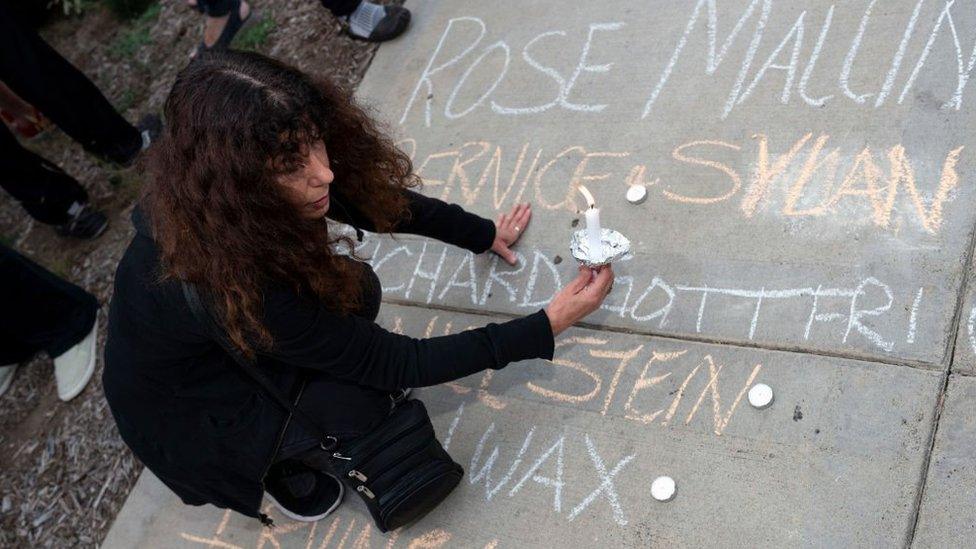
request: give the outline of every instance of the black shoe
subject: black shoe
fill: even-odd
[[[141,150],[147,150],[152,143],[158,139],[162,132],[163,124],[160,116],[152,113],[143,116],[135,127],[140,131],[140,135],[142,139],[142,145]]]
[[[407,9],[400,6],[389,5],[384,7],[385,15],[379,22],[369,35],[365,37],[354,33],[347,27],[347,33],[352,37],[365,40],[371,42],[382,42],[391,40],[401,35],[408,27],[411,17],[411,12]]]
[[[271,502],[287,517],[297,521],[310,522],[318,521],[333,512],[341,504],[344,493],[344,486],[335,476],[292,462],[286,461],[272,466],[267,476],[265,489]]]
[[[158,139],[162,132],[163,125],[160,117],[155,114],[148,114],[143,116],[135,126],[139,133],[141,141],[139,147],[132,152],[129,157],[117,163],[122,167],[125,168],[132,166],[141,153],[148,149],[151,144]]]
[[[124,169],[130,167],[136,163],[136,159],[155,141],[159,139],[159,135],[163,132],[163,121],[157,114],[148,114],[140,118],[136,124],[136,128],[139,132],[139,145],[129,152],[126,157],[115,162]]]
[[[66,223],[57,227],[56,231],[62,236],[84,239],[94,239],[101,235],[106,229],[108,225],[108,220],[105,215],[98,211],[92,209],[86,204],[76,204],[71,207],[73,211],[69,212],[70,218]]]

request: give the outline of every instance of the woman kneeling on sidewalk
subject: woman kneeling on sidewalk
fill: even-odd
[[[410,161],[338,87],[255,53],[224,52],[204,55],[181,71],[165,105],[165,134],[149,152],[150,183],[132,218],[138,230],[118,268],[109,320],[104,389],[123,438],[141,460],[188,504],[209,503],[268,521],[258,510],[265,490],[286,515],[301,520],[319,520],[338,506],[344,492],[325,451],[316,435],[268,394],[279,391],[322,431],[353,444],[392,417],[391,404],[403,400],[407,388],[439,384],[521,360],[553,357],[553,337],[600,306],[614,278],[608,267],[593,276],[587,268],[542,310],[524,317],[443,337],[416,339],[386,331],[374,322],[380,305],[380,284],[371,267],[356,258],[337,253],[335,245],[352,250],[352,240],[331,234],[327,218],[367,231],[414,233],[480,253],[491,250],[514,263],[513,245],[530,219],[529,205],[520,205],[494,222],[407,189],[417,183]],[[188,287],[197,288],[217,321],[210,327],[195,308]],[[273,386],[270,390],[240,365],[249,361]],[[345,483],[361,473],[346,470]],[[362,494],[373,494],[364,484],[355,488]]]

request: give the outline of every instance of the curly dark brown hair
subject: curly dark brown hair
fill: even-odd
[[[262,293],[271,285],[280,285],[318,297],[340,314],[350,314],[362,300],[359,265],[338,256],[333,246],[348,238],[330,236],[326,220],[306,220],[289,201],[286,189],[277,181],[303,167],[312,144],[324,142],[335,178],[329,193],[354,207],[381,232],[389,232],[409,213],[403,189],[418,184],[409,159],[346,92],[328,79],[314,78],[280,62],[255,53],[221,52],[201,56],[180,72],[165,104],[166,130],[150,150],[145,164],[151,179],[141,203],[150,217],[154,236],[161,251],[162,279],[189,280],[210,294],[231,341],[248,356],[274,343],[262,320]]]

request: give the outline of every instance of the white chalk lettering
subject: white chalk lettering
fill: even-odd
[[[535,425],[528,431],[522,445],[507,472],[498,482],[493,485],[491,477],[493,467],[499,455],[499,450],[496,445],[480,469],[476,467],[484,450],[485,443],[490,435],[494,432],[495,426],[493,421],[479,441],[471,460],[470,467],[471,471],[479,470],[470,476],[469,483],[474,484],[484,479],[485,495],[486,501],[490,501],[511,479],[521,462],[524,455],[530,444],[535,430]]]
[[[450,119],[455,119],[463,117],[476,109],[495,89],[502,80],[507,72],[510,60],[510,50],[508,45],[502,41],[498,41],[485,49],[465,71],[455,85],[445,104],[444,115]],[[460,113],[456,113],[451,110],[459,92],[467,79],[477,66],[496,48],[500,48],[504,53],[504,65],[499,73],[491,84],[475,101]]]
[[[869,21],[874,6],[878,0],[871,0],[866,9],[861,19],[857,32],[845,57],[841,72],[839,78],[839,85],[846,96],[859,104],[863,104],[872,94],[866,94],[858,95],[851,91],[849,85],[849,79],[855,59],[859,50],[861,42]]]
[[[428,245],[428,241],[424,241],[423,246],[418,258],[411,278],[409,281],[404,297],[409,298],[417,278],[430,280],[430,287],[425,302],[429,304],[433,298],[437,282],[441,272],[442,267],[446,258],[447,247],[442,245],[442,250],[434,271],[426,271],[422,270],[423,259],[426,254]]]
[[[621,506],[613,480],[619,473],[636,455],[632,454],[624,457],[608,472],[605,464],[602,458],[598,453],[592,440],[587,433],[584,437],[589,455],[600,479],[600,485],[594,490],[569,513],[568,520],[572,521],[598,497],[603,494],[611,508],[614,521],[619,525],[624,526],[629,524]]]
[[[424,105],[425,126],[431,127],[431,107],[434,91],[431,77],[456,63],[468,54],[480,43],[487,31],[485,24],[481,19],[474,17],[459,17],[450,19],[440,38],[425,68],[418,79],[417,83],[407,102],[399,123],[404,123],[416,98],[422,87],[426,86],[427,94]],[[478,38],[471,43],[460,53],[434,68],[434,62],[443,47],[455,24],[474,23],[479,29]]]
[[[509,493],[509,497],[514,496],[530,478],[537,483],[553,490],[553,510],[557,513],[561,513],[561,495],[564,484],[563,478],[564,466],[564,448],[565,434],[557,439],[555,443],[534,462],[525,473],[520,481],[513,486]],[[536,473],[542,466],[555,452],[556,456],[555,478],[544,477]]]
[[[438,296],[438,300],[443,300],[445,296],[452,287],[465,288],[470,288],[470,299],[472,304],[478,305],[477,286],[477,278],[474,267],[474,254],[470,252],[466,252],[463,256],[463,258],[454,271],[446,285],[444,285],[442,290]],[[458,276],[466,264],[468,266],[467,273],[468,279],[463,282],[458,282]]]
[[[550,102],[545,104],[528,107],[506,107],[501,105],[494,101],[491,102],[492,110],[498,114],[511,115],[531,114],[544,112],[557,105],[563,97],[566,87],[566,80],[557,70],[543,65],[530,56],[529,50],[537,41],[550,36],[566,36],[565,31],[550,31],[539,34],[527,43],[522,50],[522,57],[527,64],[541,72],[547,75],[555,81],[557,85],[556,97]]]

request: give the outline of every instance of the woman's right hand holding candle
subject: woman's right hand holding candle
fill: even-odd
[[[555,295],[546,309],[551,325],[554,337],[569,327],[599,308],[611,289],[614,278],[613,271],[609,264],[596,270],[581,265],[577,277]]]

